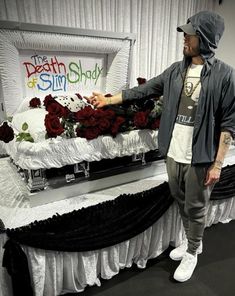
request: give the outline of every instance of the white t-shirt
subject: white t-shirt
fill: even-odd
[[[182,92],[177,116],[174,127],[170,144],[169,150],[167,155],[172,158],[177,162],[188,164],[192,163],[191,162],[192,156],[192,141],[194,125],[195,116],[197,108],[199,95],[201,89],[200,76],[203,65],[198,65],[192,64],[189,68],[185,79],[184,88]],[[186,93],[185,88],[187,88]],[[186,94],[187,91],[188,97]]]

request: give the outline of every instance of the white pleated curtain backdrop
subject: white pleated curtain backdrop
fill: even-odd
[[[133,86],[137,84],[136,77],[144,77],[149,79],[159,74],[168,66],[175,61],[182,59],[183,36],[175,30],[178,25],[183,24],[189,16],[201,10],[214,10],[215,4],[215,0],[55,0],[0,0],[0,20],[6,20],[53,25],[119,32],[128,32],[136,34],[137,38],[134,48],[130,85]]]

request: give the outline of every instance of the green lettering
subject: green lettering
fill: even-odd
[[[89,69],[87,72],[86,70],[86,82],[88,78],[89,79],[91,80],[92,73]],[[85,82],[85,84],[86,84],[86,83]]]
[[[95,85],[96,85],[98,78],[99,80],[99,76],[100,76],[103,69],[104,68],[99,68],[99,66],[97,66],[98,70],[97,68],[98,72],[98,75],[96,76]]]
[[[67,78],[70,83],[75,83],[79,82],[80,79],[79,68],[77,64],[73,62],[72,61],[69,65],[69,70],[71,71],[67,74]],[[70,75],[72,74],[75,74],[75,78],[73,80]]]

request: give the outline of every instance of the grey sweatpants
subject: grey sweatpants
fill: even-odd
[[[186,235],[188,242],[188,252],[195,255],[197,248],[198,248],[203,237],[204,230],[206,222],[206,218],[210,196],[213,187],[203,185],[205,181],[208,166],[198,165],[200,166],[191,166],[191,164],[186,164],[175,162],[172,158],[168,157],[167,158],[166,164],[170,190],[173,197],[174,197],[178,204]]]

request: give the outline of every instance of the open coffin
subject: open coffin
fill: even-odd
[[[114,94],[128,87],[132,48],[134,37],[129,34],[116,34],[60,27],[52,27],[9,22],[1,22],[0,66],[2,93],[2,106],[5,112],[2,116],[1,121],[12,115],[14,119],[9,124],[14,130],[15,138],[7,144],[1,144],[1,153],[8,154],[27,183],[28,189],[32,192],[48,188],[57,188],[66,183],[86,178],[90,180],[109,176],[119,172],[132,171],[135,163],[134,172],[123,178],[109,178],[109,182],[102,182],[103,185],[88,186],[86,190],[95,190],[103,187],[116,185],[120,182],[128,182],[138,179],[138,168],[159,158],[157,150],[157,130],[131,128],[127,129],[121,128],[115,136],[104,132],[95,138],[59,136],[45,138],[46,132],[44,122],[47,112],[43,103],[45,96],[50,94],[54,98],[59,96],[64,97],[73,97],[75,93],[79,93],[83,96],[91,94],[93,90]],[[30,101],[36,97],[41,100],[41,108],[30,108]],[[145,177],[155,174],[155,169],[151,168],[144,171]],[[20,136],[25,133],[29,133],[33,141]],[[78,187],[66,195],[71,196],[75,191],[79,192]]]

